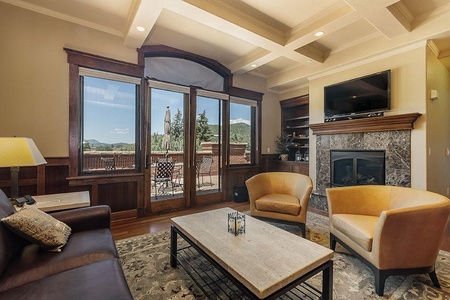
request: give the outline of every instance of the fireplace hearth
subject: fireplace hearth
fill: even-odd
[[[361,150],[357,151],[353,150],[331,150],[330,164],[331,186],[335,187],[361,185],[385,185],[385,151],[381,150],[377,150],[373,151],[369,150]]]

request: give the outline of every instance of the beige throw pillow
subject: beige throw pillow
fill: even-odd
[[[59,252],[66,243],[71,233],[71,228],[64,223],[54,218],[48,214],[33,207],[24,207],[16,213],[2,219],[1,222],[7,226],[11,230],[22,237],[40,246],[43,250],[50,251],[55,251]]]

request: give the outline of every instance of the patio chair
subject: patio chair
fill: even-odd
[[[175,161],[157,161],[155,168],[155,174],[152,180],[154,182],[155,194],[155,199],[158,199],[158,195],[167,195],[166,190],[170,183],[172,191],[172,197],[174,194],[174,188],[173,177]]]
[[[213,160],[213,157],[209,156],[204,156],[201,160],[197,162],[197,171],[196,169],[197,177],[197,182],[199,190],[200,188],[201,187],[206,185],[213,186],[211,172]],[[204,177],[205,175],[209,175],[209,182],[207,183],[204,182]],[[201,176],[201,180],[200,182],[200,178]]]
[[[101,157],[102,162],[103,160],[105,170],[110,171],[110,170],[114,170],[116,169],[115,162],[115,158],[113,157]]]

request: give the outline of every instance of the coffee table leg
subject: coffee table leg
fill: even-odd
[[[328,263],[329,266],[323,270],[322,294],[324,300],[331,300],[333,296],[333,262],[331,259]]]
[[[170,256],[170,263],[171,267],[175,268],[177,265],[177,258],[176,260],[177,252],[177,234],[175,230],[173,225],[171,225],[171,234],[170,251],[171,255]]]

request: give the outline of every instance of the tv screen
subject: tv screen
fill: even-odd
[[[324,95],[325,101],[324,105],[326,118],[345,116],[356,114],[385,111],[390,109],[390,70],[385,71],[358,78],[344,82],[324,87]]]

